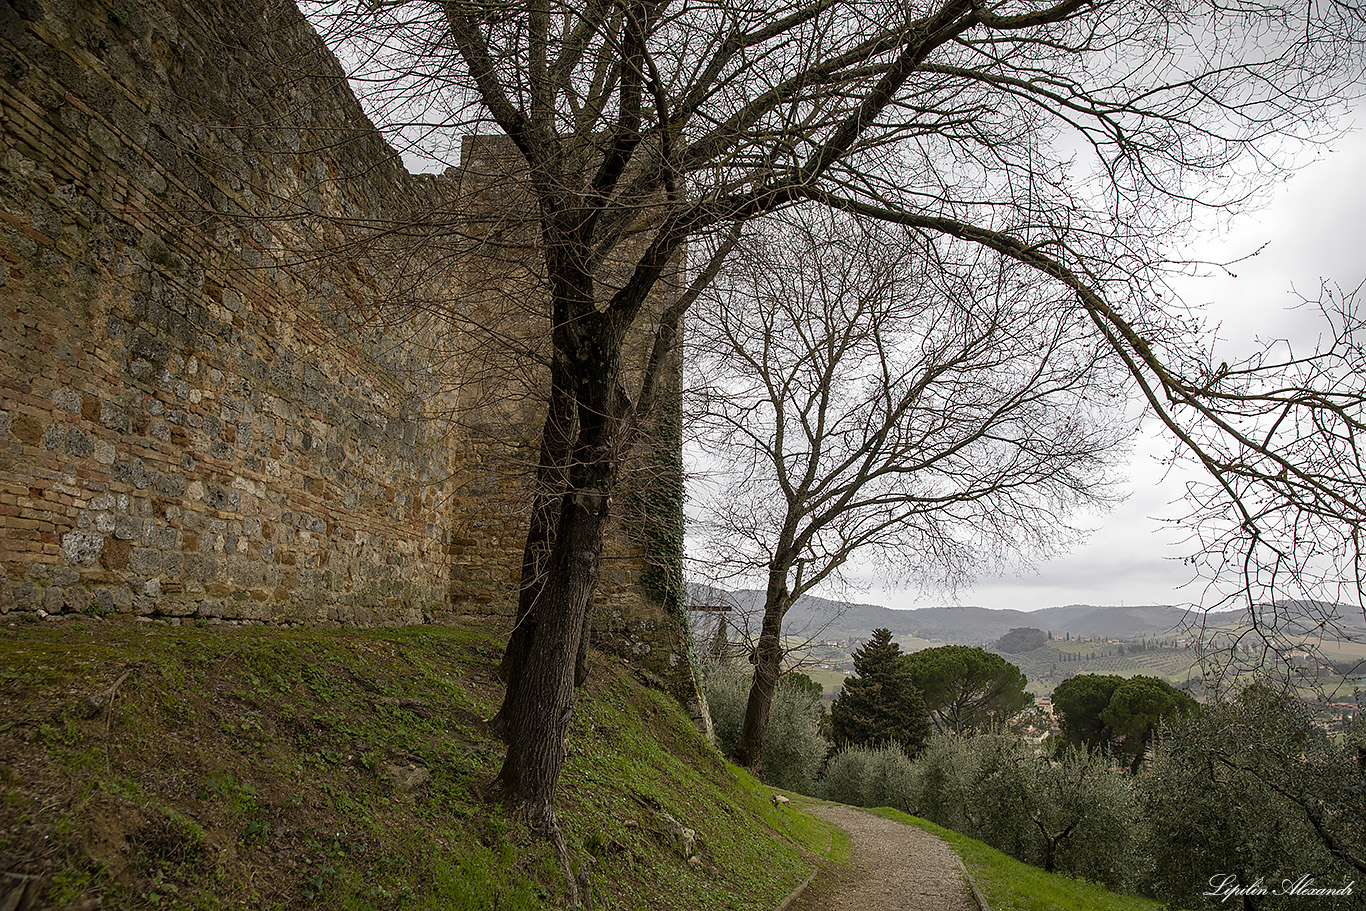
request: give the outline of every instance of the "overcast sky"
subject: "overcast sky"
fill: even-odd
[[[1223,236],[1206,240],[1191,258],[1228,262],[1267,244],[1261,255],[1234,268],[1238,276],[1188,280],[1178,288],[1189,303],[1207,305],[1234,362],[1234,352],[1251,352],[1255,337],[1312,339],[1318,334],[1309,313],[1289,309],[1298,300],[1293,291],[1316,297],[1321,278],[1332,281],[1349,291],[1366,279],[1366,132],[1366,109],[1359,109],[1354,120],[1358,131],[1336,142],[1282,185],[1268,205],[1237,220]],[[1131,473],[1131,496],[1108,515],[1094,517],[1089,542],[1021,577],[988,577],[957,593],[957,604],[1028,610],[1064,604],[1183,604],[1201,601],[1201,586],[1180,563],[1179,534],[1163,526],[1157,518],[1180,516],[1181,478],[1166,477],[1154,459],[1169,450],[1169,445],[1147,434],[1137,442]],[[955,602],[941,594],[889,589],[875,585],[843,596],[896,608],[910,608]]]

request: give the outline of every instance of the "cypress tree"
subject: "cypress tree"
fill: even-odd
[[[845,680],[841,693],[831,708],[832,735],[837,748],[855,745],[897,744],[910,755],[917,753],[928,739],[930,728],[929,714],[921,694],[912,683],[899,646],[892,640],[890,630],[876,629],[870,640],[853,653],[855,674]]]

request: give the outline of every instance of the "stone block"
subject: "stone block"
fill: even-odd
[[[159,492],[168,497],[178,499],[184,495],[188,486],[188,480],[181,473],[167,472],[159,476],[156,482],[156,488]]]
[[[66,433],[65,444],[65,450],[68,455],[77,458],[88,458],[94,454],[93,440],[89,434],[78,428],[69,428]]]
[[[161,596],[158,600],[158,612],[175,617],[190,617],[199,612],[197,603],[181,597],[167,598]]]
[[[82,410],[82,400],[80,395],[70,387],[63,386],[53,390],[51,396],[52,403],[55,407],[73,414],[80,414]]]
[[[126,432],[129,424],[128,413],[123,407],[113,402],[106,401],[101,404],[99,419],[100,425],[117,432]]]
[[[44,436],[46,425],[31,415],[21,414],[11,420],[9,432],[15,438],[28,445],[36,445]]]
[[[151,576],[161,573],[162,560],[160,552],[148,548],[138,547],[133,547],[129,559],[128,570],[141,576]]]
[[[67,533],[61,539],[62,555],[68,564],[80,566],[93,566],[99,557],[105,542],[104,536],[95,532],[78,530]]]
[[[132,546],[130,541],[113,539],[107,540],[100,556],[100,564],[107,569],[117,571],[127,569]]]
[[[140,540],[143,530],[143,520],[135,516],[125,515],[120,515],[115,518],[114,535],[116,539],[125,541]]]

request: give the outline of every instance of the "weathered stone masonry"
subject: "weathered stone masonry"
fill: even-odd
[[[531,466],[538,413],[535,366],[457,376],[467,324],[416,310],[407,324],[376,319],[400,300],[460,302],[469,280],[361,240],[442,194],[459,200],[460,175],[413,178],[365,119],[338,67],[291,2],[247,0],[230,5],[122,0],[13,0],[0,10],[0,615],[102,611],[227,621],[359,624],[422,623],[458,615],[506,615],[514,604],[526,499],[514,465]],[[686,666],[681,624],[641,592],[639,551],[618,534],[604,577],[599,619],[605,640],[661,671]]]
[[[289,263],[310,238],[299,220],[259,218],[307,208],[378,216],[399,207],[412,182],[377,137],[350,136],[346,152],[373,160],[365,180],[326,179],[346,164],[309,151],[347,132],[345,98],[313,95],[307,120],[286,86],[269,84],[267,50],[248,43],[271,27],[258,9],[234,36],[243,52],[224,73],[202,68],[235,50],[194,9],[69,5],[7,8],[4,39],[4,249],[3,410],[0,461],[4,609],[111,610],[249,620],[419,622],[444,606],[444,530],[437,509],[451,454],[435,427],[419,420],[423,367],[353,328],[340,316],[380,277],[357,273],[350,287],[319,288],[311,271]],[[307,50],[307,32],[277,28],[275,53]],[[253,127],[292,115],[301,124],[292,130]]]

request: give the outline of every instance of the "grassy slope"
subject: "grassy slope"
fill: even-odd
[[[558,904],[564,888],[549,847],[488,807],[480,791],[497,771],[502,751],[483,723],[499,699],[491,677],[500,643],[486,631],[450,628],[345,631],[167,627],[111,621],[73,620],[0,628],[0,873],[39,874],[44,901],[58,908],[100,897],[104,909],[163,907],[532,909]],[[576,708],[558,807],[573,856],[596,859],[593,888],[595,909],[771,909],[814,868],[794,842],[826,854],[833,840],[822,822],[770,805],[768,790],[721,761],[667,696],[646,687],[612,659],[598,658],[594,678]],[[698,832],[698,860],[687,863],[670,833],[666,813]]]
[[[961,857],[992,911],[1159,911],[1161,904],[1149,898],[1114,893],[1097,884],[1065,876],[1050,874],[1038,868],[1022,863],[983,843],[919,818],[887,807],[869,811],[882,817],[917,826],[947,841]]]

